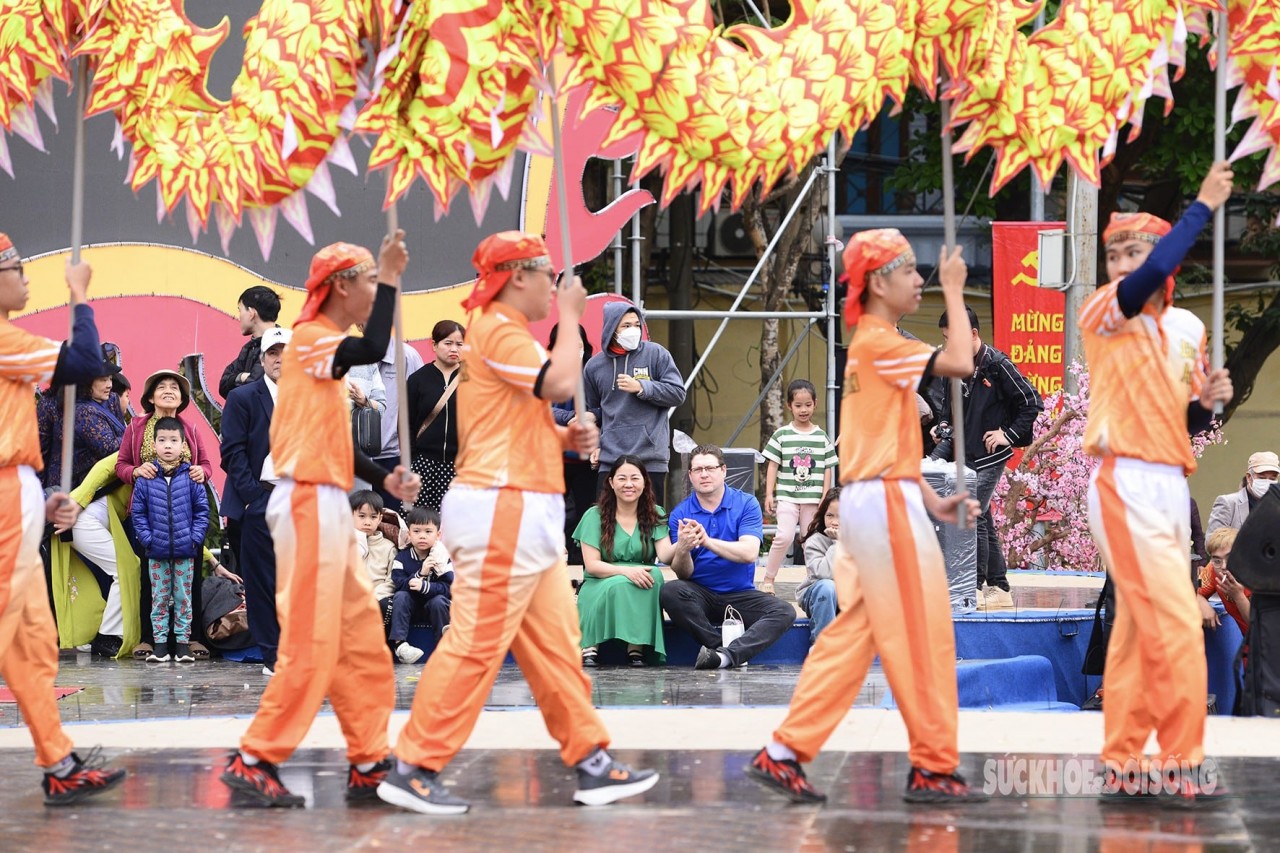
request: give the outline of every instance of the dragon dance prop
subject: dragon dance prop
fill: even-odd
[[[228,33],[227,23],[205,30],[186,19],[181,0],[0,0],[0,126],[42,147],[37,107],[53,118],[52,80],[69,80],[71,59],[80,57],[92,67],[88,114],[111,113],[118,125],[117,152],[130,151],[126,179],[135,190],[156,182],[158,214],[184,211],[193,236],[215,220],[225,241],[246,215],[266,252],[278,210],[306,239],[312,236],[303,189],[337,211],[329,167],[358,168],[347,142],[353,132],[374,136],[368,168],[388,170],[388,206],[421,178],[444,211],[460,190],[482,209],[491,188],[507,191],[517,149],[548,153],[538,128],[549,63],[559,54],[567,65],[560,94],[589,85],[585,110],[606,104],[618,113],[605,145],[633,136],[640,139],[632,181],[655,169],[665,174],[662,202],[700,185],[703,210],[719,205],[723,192],[735,208],[756,184],[767,188],[812,160],[837,132],[849,139],[889,105],[901,105],[909,86],[949,101],[957,152],[996,151],[992,193],[1029,166],[1046,186],[1064,162],[1094,184],[1125,123],[1139,134],[1145,102],[1157,95],[1172,109],[1170,75],[1183,73],[1187,38],[1207,35],[1215,0],[1064,0],[1058,18],[1030,36],[1022,31],[1040,8],[1027,0],[793,0],[789,19],[775,28],[716,25],[709,0],[392,0],[266,0],[245,28],[245,61],[227,102],[210,96],[204,81],[210,57]],[[1232,118],[1253,121],[1234,156],[1270,150],[1260,187],[1280,181],[1280,4],[1270,0],[1229,0],[1227,75],[1239,87]],[[0,134],[0,169],[13,170]]]

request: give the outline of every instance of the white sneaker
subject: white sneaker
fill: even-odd
[[[267,677],[271,677],[274,675],[274,671],[269,667],[264,665],[262,669],[262,674]]]
[[[424,655],[424,651],[405,642],[401,642],[396,649],[396,655],[399,661],[406,664],[413,664],[419,661]]]
[[[976,609],[980,611],[986,611],[1011,609],[1015,606],[1010,592],[994,586],[987,586],[980,594]]]

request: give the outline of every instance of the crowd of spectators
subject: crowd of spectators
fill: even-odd
[[[776,641],[794,624],[796,609],[774,594],[772,579],[797,539],[806,572],[796,591],[796,604],[810,619],[810,643],[838,613],[832,567],[838,547],[839,489],[830,487],[835,444],[812,421],[816,390],[802,379],[786,391],[793,419],[767,445],[766,502],[726,484],[727,465],[721,449],[701,444],[688,459],[688,482],[672,485],[674,508],[666,510],[670,448],[666,411],[685,399],[684,381],[667,349],[647,338],[642,311],[624,302],[606,305],[599,351],[580,325],[586,410],[579,414],[572,399],[552,404],[558,424],[585,417],[601,426],[600,449],[589,459],[565,452],[566,560],[584,568],[578,592],[583,666],[596,666],[607,643],[632,667],[665,663],[664,615],[698,642],[697,668],[740,667]],[[265,514],[276,480],[270,453],[271,422],[289,330],[277,325],[281,301],[269,287],[246,289],[237,303],[241,331],[249,339],[221,377],[221,464],[226,476],[221,498],[213,491],[211,458],[196,429],[191,381],[179,371],[159,370],[144,381],[134,410],[119,351],[106,346],[100,376],[76,389],[72,496],[84,509],[72,530],[52,531],[48,547],[61,642],[103,655],[185,663],[252,643],[271,675],[280,631],[275,614],[275,559]],[[424,484],[415,506],[402,506],[376,484],[357,482],[351,496],[355,536],[384,619],[389,654],[402,663],[418,663],[448,627],[453,575],[438,512],[458,453],[458,388],[466,328],[447,319],[432,328],[430,361],[410,345],[397,366],[393,341],[380,362],[350,371],[346,378],[354,431],[366,409],[381,417],[370,452],[388,471],[399,461],[398,407],[407,405],[412,465]],[[1208,599],[1218,594],[1232,617],[1247,625],[1249,593],[1224,569],[1234,532],[1280,474],[1276,453],[1251,455],[1239,491],[1218,497],[1209,516],[1207,554],[1192,558],[1207,628],[1219,624]],[[973,387],[995,395],[974,412],[972,458],[989,460],[992,473],[1002,471],[1013,445],[1023,444],[1041,402],[1002,355],[983,343],[971,318],[976,354],[994,379],[984,383],[981,365]],[[61,461],[62,388],[41,392],[37,408],[47,487],[56,485]],[[992,534],[981,574],[994,607],[1007,606],[1003,564]],[[778,529],[759,589],[756,578],[766,519],[777,517]],[[949,457],[945,405],[935,408],[935,456]],[[210,579],[234,590],[203,610],[202,590]],[[97,596],[59,595],[89,577]],[[406,374],[407,401],[396,399],[399,370]],[[980,477],[980,491],[989,491],[995,479]]]

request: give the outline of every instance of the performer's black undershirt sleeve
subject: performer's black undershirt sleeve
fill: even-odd
[[[916,390],[917,393],[923,396],[927,396],[927,388],[929,381],[934,377],[934,370],[936,359],[942,350],[935,350],[928,362]],[[943,416],[947,415],[944,411]]]
[[[1149,298],[1160,289],[1182,262],[1202,229],[1210,220],[1213,212],[1202,202],[1195,200],[1167,235],[1161,238],[1141,266],[1122,280],[1117,289],[1117,298],[1123,314],[1129,318],[1137,316]]]
[[[1187,421],[1189,435],[1194,435],[1208,430],[1212,427],[1213,417],[1212,411],[1203,407],[1197,399],[1189,404]]]
[[[352,366],[379,363],[386,352],[389,344],[394,315],[396,288],[379,282],[373,308],[362,337],[347,336],[339,345],[334,356],[333,376],[336,380],[343,377]]]
[[[534,396],[542,400],[542,387],[545,376],[551,364],[549,358],[543,365],[536,379],[533,391]]]
[[[354,471],[357,477],[372,484],[377,488],[381,487],[388,473],[386,469],[365,454],[357,446],[354,450]]]

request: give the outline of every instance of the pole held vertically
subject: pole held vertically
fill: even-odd
[[[397,399],[397,431],[399,447],[399,464],[403,468],[402,481],[409,480],[411,469],[411,456],[407,383],[407,364],[405,358],[405,343],[403,317],[403,279],[400,287],[396,287],[393,327],[395,376]],[[399,229],[397,204],[393,202],[386,211],[388,236],[393,239]]]
[[[955,205],[954,171],[952,157],[952,134],[950,126],[951,107],[949,101],[942,97],[940,101],[942,129],[942,188],[944,208],[944,240],[946,253],[953,251],[957,242],[957,231]],[[955,463],[956,493],[966,491],[966,482],[965,438],[962,382],[960,378],[952,377],[950,381],[953,455]],[[962,529],[968,528],[969,522],[966,506],[962,501],[957,507],[957,526]]]
[[[1212,305],[1212,343],[1211,366],[1213,370],[1221,370],[1224,364],[1224,292],[1225,270],[1226,206],[1225,202],[1214,211],[1213,256],[1212,274],[1213,278]],[[1226,3],[1217,15],[1217,55],[1215,88],[1214,162],[1223,162],[1226,158],[1226,99],[1229,25]],[[1214,415],[1221,416],[1224,405],[1219,401],[1214,404]]]
[[[564,271],[561,287],[571,286],[573,275],[573,257],[568,213],[567,190],[556,77],[553,57],[547,64],[547,77],[551,92],[551,120],[554,167],[556,175],[556,191],[562,246],[562,260]],[[585,390],[582,376],[580,371],[574,394],[574,403],[575,415],[579,423],[585,423],[586,406],[585,401]],[[602,341],[602,346],[608,343]]]
[[[84,134],[85,112],[87,101],[89,60],[86,56],[78,59],[75,90],[75,128],[73,162],[72,206],[71,221],[71,264],[80,264],[83,238],[84,186],[84,169],[85,157]],[[69,493],[72,486],[72,468],[74,445],[76,386],[69,383],[63,390],[63,424],[60,481],[61,492]],[[67,343],[69,347],[74,336],[75,311],[71,310]]]

